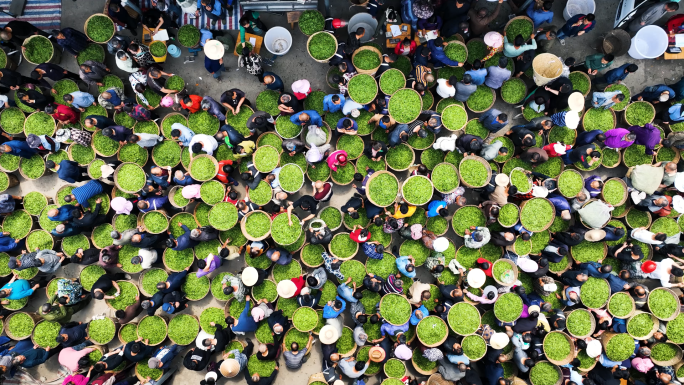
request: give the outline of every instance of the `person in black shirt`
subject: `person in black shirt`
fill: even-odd
[[[364,36],[366,32],[364,28],[363,27],[359,27],[353,32],[349,34],[349,37],[346,45],[355,51],[361,46],[361,40]]]
[[[146,300],[141,302],[141,307],[147,311],[147,316],[153,316],[157,310],[162,306],[163,302],[164,293],[158,291],[150,300]]]
[[[90,265],[99,262],[99,258],[100,250],[95,247],[84,250],[79,248],[76,252],[70,259],[71,263],[74,263],[82,265]]]
[[[54,101],[54,97],[50,95],[45,95],[35,90],[17,90],[16,94],[17,98],[21,100],[23,104],[28,106],[37,110],[43,110],[48,105],[52,104]]]
[[[100,213],[101,207],[101,198],[96,199],[96,206],[90,211],[85,213],[78,209],[73,210],[78,212],[78,215],[74,215],[73,224],[78,227],[86,229],[87,228],[93,228],[107,221],[106,215]]]
[[[86,128],[91,128],[96,127],[94,128],[102,129],[113,126],[117,125],[113,120],[107,117],[99,115],[90,115],[85,118],[84,123]]]
[[[228,109],[228,111],[234,115],[238,114],[241,106],[245,105],[251,107],[251,103],[246,97],[244,92],[238,89],[234,88],[223,93],[220,98],[220,103]]]
[[[284,91],[280,96],[278,108],[282,115],[292,115],[301,111],[302,111],[302,106],[299,100],[290,93]]]
[[[156,93],[163,96],[170,93],[176,93],[177,91],[169,89],[164,88],[166,80],[161,76],[174,76],[157,68],[153,68],[149,70],[147,78],[147,86],[151,89]]]
[[[183,366],[188,369],[194,371],[200,371],[204,370],[207,366],[210,360],[211,352],[196,347],[191,349],[190,349],[184,358],[183,362]],[[220,367],[220,364],[217,365]]]
[[[292,220],[291,217],[292,211],[296,208],[300,208],[310,214],[299,222],[303,223],[314,218],[317,212],[317,207],[318,203],[312,196],[308,195],[304,195],[294,202],[289,204],[287,209],[288,215],[288,219],[291,224]]]
[[[44,78],[50,79],[56,82],[65,78],[71,79],[77,82],[81,81],[81,80],[78,74],[68,71],[58,65],[50,63],[42,63],[35,67],[31,74],[30,73],[31,78],[39,81],[39,83],[42,87],[51,88],[50,86]]]
[[[346,214],[349,214],[353,219],[357,219],[359,215],[358,210],[363,207],[363,200],[359,198],[355,197],[349,200],[345,205],[341,207],[341,211]]]
[[[0,33],[0,39],[5,42],[6,45],[14,49],[23,45],[24,40],[33,35],[40,35],[46,37],[50,35],[28,22],[19,20],[12,20],[6,24]]]
[[[100,300],[105,299],[113,299],[121,293],[121,290],[119,286],[115,281],[122,280],[127,280],[132,279],[130,275],[122,273],[113,274],[109,273],[101,276],[92,286],[91,291],[93,298]],[[116,289],[116,293],[112,295],[105,294],[114,288]]]

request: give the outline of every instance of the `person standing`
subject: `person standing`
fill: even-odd
[[[664,4],[661,2],[649,7],[638,17],[633,20],[629,25],[629,32],[636,32],[645,26],[654,24],[662,17],[668,13],[676,12],[679,8],[679,4],[673,1]]]
[[[566,23],[561,29],[557,35],[557,37],[562,45],[565,45],[565,37],[571,37],[580,36],[591,31],[596,25],[595,19],[595,15],[590,13],[586,15],[582,14],[576,15],[569,19]]]

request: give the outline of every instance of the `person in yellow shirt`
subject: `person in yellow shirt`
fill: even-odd
[[[410,205],[406,203],[402,203],[402,204],[395,203],[394,208],[394,215],[391,215],[391,216],[395,218],[396,219],[406,218],[410,217],[414,214],[416,210],[416,206]],[[389,216],[390,214],[389,213],[387,213]]]

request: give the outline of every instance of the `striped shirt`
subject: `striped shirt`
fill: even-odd
[[[567,113],[567,111],[563,111],[556,113],[551,116],[551,119],[554,124],[558,126],[562,126],[562,127],[566,126],[565,117]]]

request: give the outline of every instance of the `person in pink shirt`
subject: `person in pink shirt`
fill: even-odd
[[[337,172],[338,166],[342,167],[346,166],[348,159],[348,153],[344,150],[336,150],[328,156],[327,161],[328,165],[331,170]]]
[[[605,132],[606,138],[604,142],[607,148],[617,149],[626,148],[632,145],[636,139],[636,135],[632,133],[627,129],[623,128],[615,128]]]
[[[79,374],[74,375],[70,375],[65,378],[63,382],[63,385],[87,385],[90,380],[90,375],[93,368],[91,366],[86,376]],[[86,350],[88,349],[83,349]],[[60,355],[61,357],[61,352]]]
[[[72,347],[62,349],[59,353],[58,360],[61,365],[67,368],[73,372],[77,372],[80,368],[78,363],[80,359],[86,356],[90,353],[96,349],[92,348],[86,348],[79,351],[74,350]]]
[[[632,367],[639,371],[639,372],[646,373],[650,371],[654,366],[654,365],[652,361],[649,357],[642,357],[638,356],[631,361],[632,365]]]

